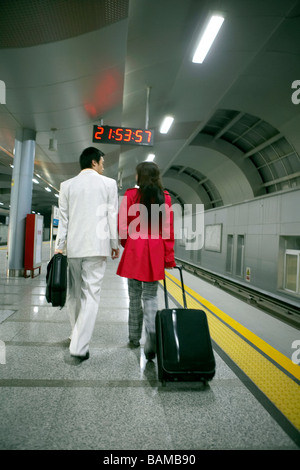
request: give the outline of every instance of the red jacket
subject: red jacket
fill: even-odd
[[[124,250],[117,270],[117,274],[123,277],[144,281],[151,282],[164,279],[164,269],[176,266],[174,255],[174,236],[173,213],[171,209],[171,198],[166,190],[165,193],[166,214],[161,231],[151,232],[151,228],[141,222],[140,213],[141,207],[137,203],[138,191],[135,187],[126,191],[120,206],[118,223],[119,231],[119,236]]]

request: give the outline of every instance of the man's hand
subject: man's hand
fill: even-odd
[[[114,259],[118,258],[119,256],[119,249],[112,249],[111,258]]]

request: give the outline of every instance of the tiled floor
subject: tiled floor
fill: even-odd
[[[156,361],[146,363],[142,348],[132,350],[127,347],[127,329],[128,301],[126,281],[115,275],[117,261],[109,261],[103,286],[101,303],[90,350],[90,359],[78,365],[71,363],[67,343],[70,330],[66,309],[59,310],[48,305],[45,298],[45,280],[46,266],[49,256],[49,246],[44,243],[42,274],[33,279],[7,279],[5,275],[6,263],[5,249],[0,251],[0,345],[5,346],[5,363],[0,365],[0,449],[91,449],[128,450],[269,449],[298,449],[293,442],[223,360],[216,354],[217,369],[215,378],[205,389],[202,384],[190,383],[169,384],[163,388],[157,380]],[[163,296],[160,290],[160,307],[163,307]]]

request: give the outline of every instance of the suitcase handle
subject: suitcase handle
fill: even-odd
[[[187,308],[187,305],[185,292],[183,280],[182,267],[181,265],[177,265],[173,268],[177,268],[179,270],[181,283],[183,298],[184,309],[185,308]],[[164,277],[164,291],[165,301],[165,305],[167,309],[169,308],[168,299],[168,295],[166,285],[166,280]]]

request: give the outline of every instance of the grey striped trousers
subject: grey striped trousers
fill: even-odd
[[[134,341],[140,341],[142,334],[143,320],[144,318],[146,334],[155,333],[155,318],[158,307],[158,298],[157,293],[158,285],[158,281],[150,282],[144,282],[133,279],[128,279],[129,305],[129,317],[128,321],[129,333],[129,340]]]

